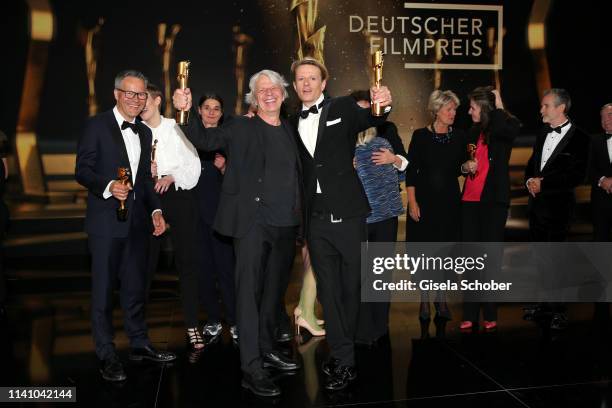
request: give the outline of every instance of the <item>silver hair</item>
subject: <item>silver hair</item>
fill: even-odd
[[[612,107],[612,102],[610,103],[608,103],[602,106],[601,110],[600,108],[600,113],[604,111],[606,109],[610,107]]]
[[[121,87],[121,83],[125,78],[130,77],[134,77],[140,79],[144,81],[145,89],[148,85],[148,80],[147,78],[142,72],[134,70],[124,70],[119,73],[115,78],[114,82],[114,86],[115,88],[119,88]]]
[[[372,127],[358,133],[358,136],[356,146],[362,146],[367,144],[371,142],[377,135],[377,131],[375,127]]]
[[[554,98],[554,102],[555,108],[562,104],[566,105],[563,113],[567,115],[571,107],[571,98],[569,94],[565,89],[559,88],[551,88],[543,92],[543,96],[552,95]]]
[[[454,102],[457,107],[460,105],[460,101],[456,94],[449,90],[442,91],[438,90],[434,90],[431,94],[428,101],[428,109],[431,115],[433,120],[435,120],[437,114],[442,107],[450,102]]]
[[[245,102],[251,106],[258,107],[257,102],[256,94],[257,92],[256,88],[256,84],[260,77],[264,75],[270,79],[273,84],[280,86],[283,92],[283,101],[288,97],[288,93],[286,88],[288,84],[284,77],[275,71],[265,69],[258,72],[251,76],[249,80],[249,87],[250,91],[245,95]]]

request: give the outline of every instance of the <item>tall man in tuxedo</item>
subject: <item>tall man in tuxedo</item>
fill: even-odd
[[[226,168],[213,228],[222,235],[233,237],[236,260],[235,276],[237,304],[236,308],[243,387],[260,396],[277,396],[282,392],[263,368],[270,367],[283,371],[293,371],[299,368],[299,364],[278,351],[274,335],[278,322],[278,307],[282,293],[286,289],[294,257],[297,228],[301,219],[301,169],[293,128],[280,116],[281,104],[288,95],[285,88],[288,84],[280,74],[270,70],[262,70],[252,76],[249,82],[250,91],[246,96],[246,102],[258,108],[254,117],[237,117],[222,127],[204,127],[192,109],[192,120],[182,129],[196,148],[207,151],[224,150],[227,154]],[[192,108],[192,96],[190,89],[176,89],[173,99],[175,108],[185,110]]]
[[[147,97],[146,86],[148,81],[141,72],[128,70],[122,72],[114,79],[116,105],[113,109],[90,118],[78,143],[76,163],[76,180],[88,190],[87,212],[85,226],[92,259],[92,327],[96,353],[101,362],[100,372],[105,380],[120,381],[127,379],[124,370],[115,350],[112,317],[112,299],[117,280],[120,280],[120,296],[124,317],[124,326],[131,345],[130,359],[135,360],[149,359],[157,362],[167,362],[177,358],[173,353],[159,351],[153,348],[148,337],[144,314],[147,256],[152,217],[154,230],[152,234],[158,236],[164,233],[166,226],[160,208],[159,199],[154,192],[150,169],[151,147],[151,131],[136,119],[144,107]],[[116,180],[119,166],[131,169],[129,184],[125,185]],[[116,211],[120,200],[126,201],[127,220],[119,221]]]
[[[367,198],[353,165],[353,160],[358,132],[385,122],[391,103],[391,94],[386,87],[371,90],[373,101],[387,108],[385,115],[378,117],[371,116],[370,110],[361,109],[350,96],[329,99],[325,99],[323,93],[327,83],[328,73],[325,66],[313,58],[307,58],[293,63],[291,68],[294,89],[302,103],[302,111],[292,119],[300,135],[297,140],[303,167],[306,237],[317,282],[317,292],[325,314],[327,339],[331,349],[331,357],[322,368],[327,377],[325,388],[332,391],[344,388],[357,377],[354,355],[354,342],[360,302],[360,243],[366,240],[366,217],[370,210]]]
[[[601,125],[603,129],[603,133],[594,136],[591,142],[591,148],[589,170],[588,172],[591,185],[591,194],[592,216],[594,230],[593,235],[594,241],[599,242],[607,242],[612,240],[612,103],[608,103],[602,107],[600,112],[601,116]]]
[[[589,137],[572,123],[567,117],[571,104],[570,95],[565,89],[554,88],[544,92],[540,111],[545,127],[536,139],[532,155],[528,162],[525,174],[526,185],[529,192],[529,230],[530,240],[534,242],[562,242],[567,240],[570,223],[574,214],[575,200],[574,189],[585,180],[589,148]],[[564,328],[568,322],[561,306],[552,304],[551,328],[556,329]],[[537,318],[542,310],[542,305],[536,308],[527,310],[526,318]]]
[[[591,141],[591,146],[588,176],[591,186],[591,203],[593,230],[593,241],[598,242],[612,242],[612,103],[608,103],[601,108],[600,114],[603,133],[594,135]],[[609,303],[595,303],[594,321],[601,323],[601,327],[606,327],[610,316]]]

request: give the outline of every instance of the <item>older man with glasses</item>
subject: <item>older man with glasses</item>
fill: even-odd
[[[122,381],[127,378],[113,342],[112,301],[118,279],[121,304],[124,314],[124,325],[131,346],[130,359],[138,361],[144,359],[160,362],[172,361],[177,357],[172,353],[155,350],[149,340],[144,314],[147,258],[151,220],[154,228],[153,235],[158,236],[164,233],[166,227],[158,197],[154,192],[150,168],[151,146],[151,132],[148,127],[135,120],[143,109],[147,98],[147,80],[143,74],[137,71],[124,71],[115,77],[115,92],[116,106],[111,110],[90,118],[78,143],[76,165],[76,180],[88,190],[87,210],[85,228],[92,260],[92,288],[91,301],[92,327],[96,353],[101,362],[100,373],[106,381]],[[127,168],[129,181],[125,184],[117,180],[118,168]],[[117,211],[122,201],[127,211],[126,217],[119,217]]]

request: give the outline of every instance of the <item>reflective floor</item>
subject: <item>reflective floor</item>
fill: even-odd
[[[197,355],[186,352],[182,313],[178,296],[176,276],[164,265],[156,278],[148,307],[149,334],[156,347],[174,351],[180,356],[174,364],[162,366],[148,363],[127,364],[128,381],[118,385],[104,382],[98,374],[89,321],[89,279],[86,256],[75,254],[68,256],[58,248],[45,255],[8,257],[8,268],[10,296],[6,317],[0,324],[0,386],[48,385],[77,387],[77,403],[69,406],[98,407],[235,407],[264,406],[297,407],[347,406],[366,407],[612,407],[612,339],[609,321],[593,321],[593,304],[574,304],[569,307],[570,327],[559,334],[522,320],[522,304],[500,304],[498,331],[488,333],[479,330],[463,333],[458,329],[462,305],[451,304],[453,319],[443,329],[432,324],[425,339],[417,318],[418,304],[398,303],[391,306],[389,335],[382,338],[375,346],[357,348],[358,380],[344,392],[328,393],[322,387],[321,363],[329,356],[325,338],[303,337],[295,340],[283,350],[303,361],[303,369],[293,375],[276,378],[284,393],[277,399],[257,398],[241,389],[238,351],[225,327],[221,337]],[[301,266],[297,258],[286,299],[288,314],[292,311],[299,297]],[[121,357],[127,361],[127,339],[122,330],[121,314],[118,307],[115,314],[116,340]],[[54,404],[31,403],[23,406],[50,406]]]

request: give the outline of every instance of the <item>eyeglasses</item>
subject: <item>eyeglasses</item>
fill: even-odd
[[[140,100],[146,100],[148,96],[148,92],[140,92],[128,91],[118,88],[114,88],[117,90],[124,93],[126,98],[128,99],[132,99],[136,97]]]
[[[279,93],[281,92],[281,88],[277,86],[273,86],[275,87],[266,88],[262,88],[257,90],[257,94],[262,95],[266,95],[268,92],[273,93]]]

